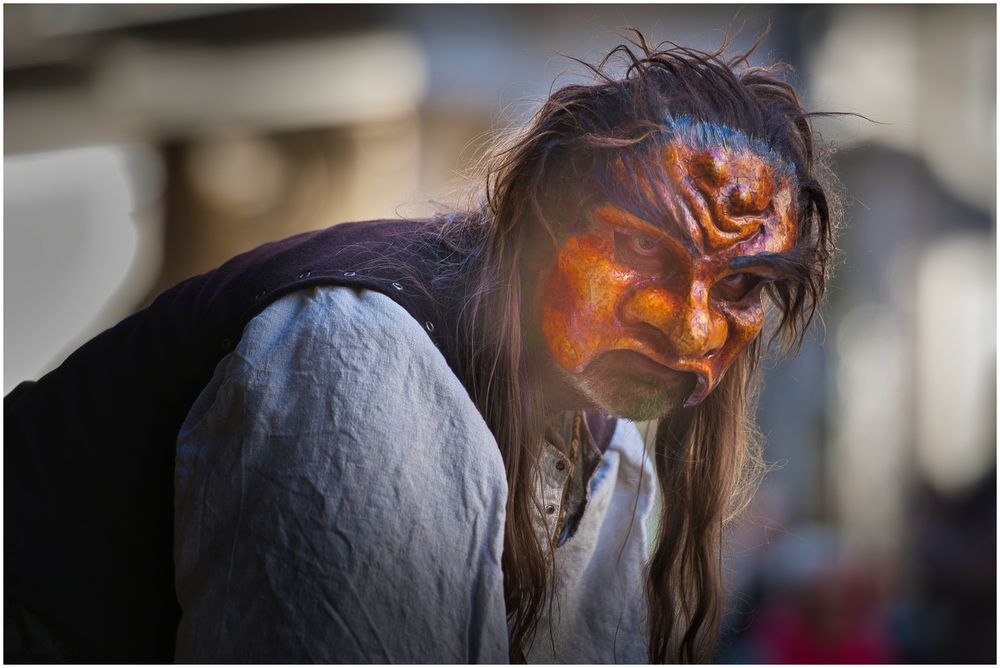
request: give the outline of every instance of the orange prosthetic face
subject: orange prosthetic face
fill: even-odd
[[[537,306],[543,339],[561,374],[589,401],[616,414],[637,419],[660,417],[681,405],[694,406],[706,398],[735,359],[764,327],[763,286],[777,277],[770,258],[790,250],[795,240],[795,186],[793,169],[768,151],[759,150],[748,140],[711,143],[676,135],[658,154],[664,171],[656,180],[628,178],[621,162],[615,170],[618,183],[638,183],[646,198],[660,201],[659,214],[627,209],[604,200],[585,208],[579,225],[564,226],[554,262],[543,275]]]

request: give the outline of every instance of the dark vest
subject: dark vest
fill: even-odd
[[[318,285],[342,285],[375,290],[393,299],[421,324],[459,379],[464,379],[465,354],[455,328],[463,296],[461,278],[438,276],[437,269],[447,249],[436,239],[431,223],[411,221],[375,221],[343,224],[268,244],[236,257],[211,272],[186,280],[162,294],[149,306],[89,341],[38,382],[21,384],[4,398],[5,481],[5,599],[39,617],[58,639],[64,658],[80,661],[171,661],[179,612],[173,585],[173,478],[176,435],[191,405],[211,378],[217,363],[237,344],[248,321],[275,300],[294,291]],[[588,415],[588,422],[601,446],[610,439],[614,420]]]

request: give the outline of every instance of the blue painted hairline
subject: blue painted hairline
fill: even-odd
[[[664,123],[668,141],[677,137],[698,148],[705,149],[720,145],[731,150],[748,149],[766,158],[773,168],[782,176],[792,176],[795,172],[795,166],[776,151],[771,143],[749,136],[744,132],[721,125],[704,121],[696,121],[686,114],[675,117],[668,112],[664,114]]]

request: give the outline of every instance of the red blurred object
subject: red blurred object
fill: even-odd
[[[790,588],[780,596],[764,606],[751,631],[753,641],[760,658],[765,662],[785,664],[857,664],[890,663],[896,660],[878,600],[877,587],[873,579],[860,574],[826,572]]]

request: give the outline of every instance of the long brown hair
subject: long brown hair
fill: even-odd
[[[830,196],[818,176],[821,170],[808,115],[778,69],[749,66],[750,52],[725,60],[726,44],[712,54],[675,45],[650,46],[636,30],[632,39],[614,49],[599,65],[586,65],[597,79],[590,85],[568,85],[551,94],[527,126],[496,149],[485,165],[485,195],[476,211],[444,217],[440,235],[454,250],[442,272],[468,285],[459,325],[469,351],[463,381],[498,442],[508,479],[503,565],[511,661],[523,661],[546,601],[550,600],[554,545],[540,543],[532,526],[541,512],[536,494],[537,458],[543,441],[545,400],[527,357],[522,269],[528,235],[556,238],[556,229],[546,213],[572,180],[599,173],[624,153],[647,169],[656,169],[653,146],[669,137],[668,117],[684,117],[736,130],[764,143],[794,166],[797,182],[797,239],[783,279],[768,286],[768,298],[779,313],[774,334],[789,344],[799,341],[821,301],[834,248]],[[659,422],[655,442],[655,465],[663,502],[659,536],[645,575],[649,625],[649,657],[652,662],[708,660],[717,634],[723,601],[722,548],[724,527],[747,503],[762,469],[753,417],[761,343],[758,339],[739,356],[715,390],[698,406]],[[617,78],[607,73],[614,62],[624,62],[624,73]]]

